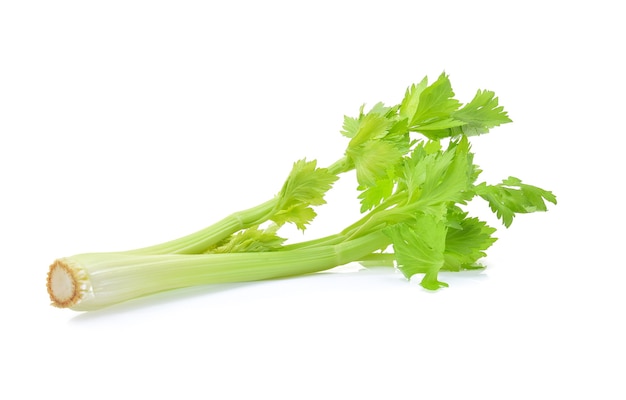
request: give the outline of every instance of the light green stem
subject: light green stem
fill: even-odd
[[[81,276],[85,279],[75,283],[83,292],[79,301],[68,306],[75,310],[93,310],[147,295],[173,289],[207,284],[254,281],[306,274],[325,270],[354,261],[357,261],[389,243],[389,238],[380,231],[366,236],[335,245],[314,246],[310,248],[286,251],[255,253],[201,254],[191,255],[179,254],[157,255],[145,255],[122,253],[94,253],[78,255],[57,261],[74,271],[73,276]]]
[[[225,238],[242,229],[265,222],[270,218],[277,202],[276,197],[255,207],[234,213],[215,223],[199,231],[177,239],[148,247],[123,252],[129,254],[145,255],[176,254],[202,254],[211,246],[219,242]]]
[[[208,249],[222,240],[239,231],[268,221],[276,211],[279,201],[278,196],[257,206],[242,211],[236,212],[213,224],[201,230],[177,239],[144,248],[130,250],[122,253],[133,254],[155,255],[166,254],[202,254]],[[346,157],[342,157],[327,168],[330,173],[334,175],[338,175],[346,172],[354,168]]]

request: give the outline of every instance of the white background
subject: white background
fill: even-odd
[[[0,364],[3,370],[0,398],[15,399],[84,397],[98,399],[155,398],[272,399],[479,399],[626,398],[624,321],[625,287],[623,183],[624,103],[623,15],[616,1],[543,1],[520,2],[464,1],[253,2],[131,1],[4,1],[0,3],[0,239],[2,263]],[[339,133],[344,114],[355,115],[361,103],[399,103],[406,87],[427,75],[433,80],[445,69],[460,100],[468,102],[479,87],[494,90],[515,121],[473,141],[476,158],[490,184],[510,175],[556,192],[560,203],[547,213],[519,216],[509,230],[499,229],[499,241],[489,250],[484,272],[443,275],[451,287],[432,294],[388,269],[318,275],[260,283],[235,284],[170,293],[89,314],[51,308],[44,285],[48,266],[55,258],[90,251],[123,250],[161,242],[199,229],[231,212],[255,205],[274,196],[294,161],[306,157],[327,165],[341,156],[346,143]],[[313,237],[339,230],[356,216],[352,176],[344,177],[309,233]],[[493,222],[486,207],[477,206],[476,214]]]

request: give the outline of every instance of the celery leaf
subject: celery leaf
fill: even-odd
[[[278,196],[278,201],[274,213],[270,219],[280,225],[289,222],[294,223],[299,229],[304,230],[307,224],[311,222],[316,215],[315,211],[310,207],[325,204],[324,195],[338,178],[337,176],[331,173],[325,168],[318,168],[316,160],[310,161],[303,159],[294,163],[293,167]]]
[[[366,186],[359,186],[358,188],[361,192],[358,197],[361,201],[361,207],[360,212],[363,213],[378,205],[393,193],[395,182],[391,177],[388,177],[377,180],[374,185]]]
[[[523,184],[520,179],[514,177],[510,177],[495,185],[488,185],[483,182],[475,187],[476,194],[488,202],[491,209],[507,228],[511,225],[514,218],[517,213],[529,213],[547,210],[546,201],[555,204],[557,203],[556,198],[552,192],[531,185]]]
[[[468,213],[463,211],[457,207],[453,207],[448,215],[448,226],[444,256],[445,260],[442,270],[455,271],[459,271],[463,269],[471,269],[479,267],[476,263],[479,259],[485,256],[485,251],[497,240],[492,236],[496,230],[477,218],[467,218]]]
[[[407,88],[405,96],[400,106],[399,114],[402,119],[412,120],[417,110],[420,100],[420,96],[421,94],[427,86],[428,79],[426,77],[418,84],[414,84]]]
[[[472,101],[453,113],[454,118],[465,123],[462,127],[462,133],[468,136],[472,136],[482,134],[488,132],[490,128],[498,126],[502,124],[512,122],[504,108],[499,105],[498,99],[493,91],[482,90],[478,90]]]
[[[423,127],[435,123],[448,120],[453,112],[457,110],[460,106],[460,102],[454,98],[454,93],[452,89],[451,84],[447,75],[441,74],[437,80],[433,84],[423,89],[419,97],[419,102],[416,110],[410,122],[410,126],[415,127]]]
[[[273,224],[266,229],[260,229],[257,225],[234,234],[213,246],[205,252],[210,254],[225,253],[254,252],[260,252],[275,251],[281,248],[286,239],[277,235],[278,225]]]
[[[444,265],[445,260],[444,256],[447,228],[444,219],[437,215],[420,213],[416,215],[412,223],[403,223],[394,225],[385,229],[385,233],[389,236],[392,242],[398,268],[408,280],[417,273],[425,274],[421,282],[423,287],[432,291],[449,285],[443,282],[438,281],[437,274]]]
[[[358,184],[367,187],[374,186],[379,179],[387,177],[388,175],[401,160],[404,154],[401,150],[392,143],[387,141],[369,141],[364,144],[348,151],[348,155],[353,160],[355,167]]]

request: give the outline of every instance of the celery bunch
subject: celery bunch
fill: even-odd
[[[408,279],[417,274],[422,275],[421,285],[426,289],[435,290],[448,285],[438,280],[438,272],[482,268],[478,262],[493,243],[495,229],[464,211],[463,206],[476,196],[485,200],[506,227],[510,226],[516,214],[547,210],[546,202],[557,204],[552,193],[510,177],[495,185],[477,181],[481,172],[474,162],[468,137],[486,133],[492,128],[511,121],[493,92],[480,89],[469,103],[463,104],[456,100],[448,77],[443,74],[431,85],[426,78],[408,88],[400,104],[390,107],[379,102],[366,112],[363,105],[356,117],[345,117],[341,133],[349,140],[343,157],[328,167],[319,167],[316,161],[298,160],[277,195],[255,207],[232,214],[202,230],[178,239],[148,247],[124,252],[82,254],[56,260],[49,269],[47,286],[53,305],[78,310],[92,310],[160,291],[211,283],[252,281],[317,272],[354,261],[387,264],[391,261]],[[326,237],[289,244],[279,234],[280,227],[290,223],[303,230],[316,218],[314,207],[325,203],[324,196],[341,174],[356,170],[357,188],[362,217],[338,233]]]

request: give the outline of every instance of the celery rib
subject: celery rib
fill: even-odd
[[[140,255],[143,254],[151,254],[155,255],[164,254],[200,254],[205,252],[208,248],[236,232],[249,227],[266,221],[268,217],[276,206],[277,200],[274,198],[255,207],[245,210],[236,212],[213,224],[201,230],[186,236],[173,240],[159,244],[147,247],[126,251],[123,253]]]
[[[94,310],[132,299],[164,291],[192,286],[222,283],[255,281],[299,275],[322,271],[360,259],[389,243],[389,238],[380,231],[360,238],[332,245],[324,245],[301,249],[274,252],[256,253],[241,253],[194,255],[180,254],[155,255],[120,253],[92,253],[78,255],[58,260],[52,265],[48,280],[48,289],[54,305],[80,311]],[[60,297],[65,296],[64,288],[72,285],[78,293],[70,302]],[[58,269],[69,270],[65,282],[53,282],[55,275],[59,273]]]

